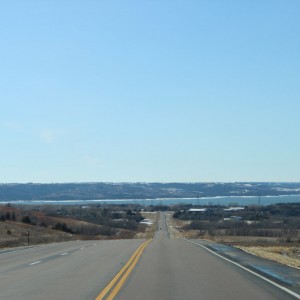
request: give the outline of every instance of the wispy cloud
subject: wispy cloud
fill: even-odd
[[[46,143],[50,144],[56,141],[57,137],[58,137],[58,133],[53,130],[49,129],[45,130],[43,130],[40,134],[41,139]]]

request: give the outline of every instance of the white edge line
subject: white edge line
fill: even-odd
[[[189,240],[185,238],[185,240],[189,242],[197,245],[203,248],[213,254],[233,264],[250,273],[264,280],[282,290],[298,299],[300,299],[300,295],[287,288],[286,288],[267,278],[245,267],[240,264],[233,261],[213,251],[205,246],[195,242]]]
[[[9,251],[1,253],[0,252],[0,256],[11,253],[14,253],[26,250],[24,249],[20,249],[22,250],[17,250]]]
[[[31,266],[41,263],[43,261],[38,261],[34,262],[29,264]]]
[[[9,250],[5,252],[1,253],[0,252],[0,256],[7,254],[19,252],[27,250],[34,248],[32,247],[28,248],[14,250]]]
[[[68,253],[61,253],[63,254],[59,254],[62,256],[68,255]]]

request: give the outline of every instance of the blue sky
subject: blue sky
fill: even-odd
[[[0,182],[150,181],[180,181],[184,182],[215,181],[300,181],[300,113],[300,1],[266,0],[240,1],[236,0],[154,1],[34,1],[3,1],[0,5],[0,113]]]

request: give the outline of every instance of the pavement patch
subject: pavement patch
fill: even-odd
[[[277,273],[275,273],[273,269],[268,268],[264,266],[251,265],[252,268],[271,277],[281,282],[285,283],[289,285],[293,285],[294,283],[294,282],[285,278],[281,276]]]

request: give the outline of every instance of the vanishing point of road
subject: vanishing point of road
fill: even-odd
[[[278,288],[278,283],[273,284],[250,272],[208,251],[204,248],[183,239],[170,239],[166,222],[166,214],[161,212],[156,234],[152,240],[81,241],[5,250],[0,252],[0,300],[70,300],[92,300],[96,299],[143,300],[153,299],[168,300],[198,299],[209,300],[276,300],[300,299],[297,293],[287,293],[284,288]]]

